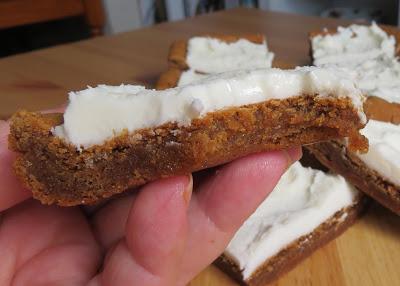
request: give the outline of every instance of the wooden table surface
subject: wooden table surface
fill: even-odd
[[[99,84],[139,83],[151,86],[155,83],[159,75],[167,68],[166,59],[169,45],[174,40],[208,32],[231,33],[266,33],[269,48],[276,54],[276,64],[280,66],[290,66],[310,64],[307,36],[308,31],[338,26],[349,22],[335,20],[245,9],[235,9],[189,19],[184,21],[162,24],[147,28],[112,36],[103,37],[0,59],[0,118],[7,118],[16,110],[22,108],[33,110],[47,109],[60,105],[66,101],[68,91],[81,89],[89,85],[93,86]],[[275,285],[400,285],[400,218],[379,206],[373,205],[366,215],[339,238],[316,252],[288,274],[277,281]],[[237,285],[214,267],[210,266],[191,282],[191,286]]]

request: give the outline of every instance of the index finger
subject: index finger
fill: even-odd
[[[16,158],[16,154],[8,149],[8,142],[9,126],[8,122],[0,120],[0,125],[0,190],[0,212],[5,210],[23,201],[32,196],[31,192],[25,188],[24,188],[15,175],[13,169],[13,164]]]

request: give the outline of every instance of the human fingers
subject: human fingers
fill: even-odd
[[[262,153],[248,156],[230,163],[219,169],[216,174],[204,176],[205,182],[201,184],[190,205],[189,215],[190,227],[188,241],[183,260],[181,272],[189,271],[187,275],[182,276],[181,284],[185,283],[218,256],[223,250],[235,231],[273,188],[286,168],[294,161],[301,157],[301,148],[295,148],[287,151]],[[95,223],[100,231],[96,231],[102,237],[99,241],[115,241],[117,237],[122,235],[130,208],[130,203],[122,198],[114,203],[109,208],[105,208],[97,218]],[[106,247],[112,243],[105,243]],[[95,281],[100,281],[98,276]],[[110,218],[108,223],[106,217]]]
[[[92,218],[92,225],[94,233],[102,247],[106,250],[108,249],[117,242],[125,235],[125,231],[127,219],[133,203],[136,196],[136,194],[132,194],[115,199],[114,199],[109,202],[103,207],[94,214]]]
[[[0,255],[1,259],[0,276],[0,285],[11,285],[15,286],[24,285],[86,285],[90,278],[94,276],[99,266],[101,257],[100,250],[85,218],[78,208],[62,208],[54,206],[45,206],[33,200],[29,200],[4,212],[0,228]]]
[[[9,126],[8,122],[0,120],[0,182],[1,180],[0,189],[0,212],[1,212],[25,200],[31,196],[31,192],[25,188],[21,184],[16,177],[13,170],[13,163],[16,158],[16,154],[8,149],[8,142]]]
[[[254,154],[234,161],[221,168],[196,190],[193,196],[189,210],[189,225],[188,238],[180,269],[181,274],[179,284],[183,285],[219,256],[223,251],[237,230],[247,218],[267,196],[274,188],[281,176],[290,165],[301,157],[301,148],[296,148],[286,151],[279,151]]]
[[[103,272],[92,280],[92,285],[175,285],[177,271],[181,261],[182,253],[185,247],[188,223],[187,212],[192,191],[192,183],[191,176],[181,176],[156,181],[144,186],[137,196],[129,213],[125,231],[125,238],[120,241],[108,256],[105,263]]]

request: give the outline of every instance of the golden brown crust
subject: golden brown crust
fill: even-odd
[[[170,67],[167,71],[161,74],[156,84],[156,89],[158,90],[162,90],[175,87],[177,86],[181,75],[183,71],[179,69],[174,67]]]
[[[395,124],[400,124],[400,104],[387,102],[387,101],[378,97],[373,96],[369,96],[365,102],[363,108],[364,106],[364,111],[369,119],[379,120],[380,121],[389,122]]]
[[[175,68],[179,69],[184,70],[188,69],[189,67],[186,61],[187,50],[188,40],[178,40],[173,43],[170,48],[168,59],[169,66]],[[262,44],[265,40],[265,36],[261,34],[234,35],[207,34],[199,36],[203,37],[209,37],[217,39],[227,43],[232,43],[237,41],[241,39],[247,39],[247,40],[257,44]]]
[[[10,147],[19,153],[15,168],[18,175],[33,192],[34,197],[47,204],[56,203],[63,206],[93,203],[101,199],[156,179],[176,175],[185,174],[221,164],[251,153],[269,150],[273,150],[350,136],[356,148],[365,150],[367,145],[358,132],[363,126],[350,100],[345,98],[341,99],[311,95],[305,95],[281,100],[271,100],[256,104],[226,109],[208,114],[200,119],[194,119],[189,126],[180,127],[175,123],[168,123],[156,128],[140,130],[131,134],[124,133],[103,144],[78,152],[75,147],[52,135],[51,128],[60,123],[60,115],[44,115],[23,111],[16,113],[11,119]]]
[[[400,188],[392,183],[386,180],[375,171],[371,169],[354,154],[350,152],[339,142],[334,141],[309,145],[307,148],[320,162],[335,172],[342,175],[344,177],[352,184],[358,187],[362,191],[383,205],[397,214],[400,215]]]
[[[284,274],[288,272],[317,249],[337,237],[353,224],[362,213],[367,203],[366,197],[360,196],[353,205],[336,212],[336,214],[319,226],[311,233],[301,237],[283,249],[278,253],[263,263],[248,280],[244,280],[237,264],[226,255],[220,256],[214,263],[234,279],[242,285],[247,285],[258,286],[265,285],[275,280]]]

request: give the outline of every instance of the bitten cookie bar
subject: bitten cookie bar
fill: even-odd
[[[273,191],[251,216],[245,221],[229,244],[223,255],[216,260],[215,264],[241,284],[246,285],[265,285],[287,272],[317,249],[338,236],[354,223],[363,210],[366,202],[365,198],[339,175],[325,173],[320,170],[304,167],[297,161],[286,171]]]
[[[228,162],[236,158],[255,152],[280,149],[338,138],[348,137],[353,149],[366,151],[368,146],[366,139],[357,132],[366,122],[362,107],[364,97],[347,75],[338,70],[307,67],[293,70],[261,69],[239,71],[216,75],[196,83],[162,91],[148,90],[140,86],[100,86],[75,93],[70,93],[68,106],[64,114],[46,115],[23,111],[16,113],[11,119],[10,148],[19,153],[15,168],[18,176],[33,192],[34,197],[47,204],[72,205],[93,203],[101,199],[159,178],[188,173]]]
[[[176,67],[182,70],[191,69],[200,73],[218,73],[232,70],[250,68],[262,68],[271,67],[274,54],[268,51],[266,40],[264,35],[256,34],[251,35],[236,36],[230,35],[213,35],[192,37],[188,40],[177,41],[173,43],[170,49],[168,60],[170,66]]]

